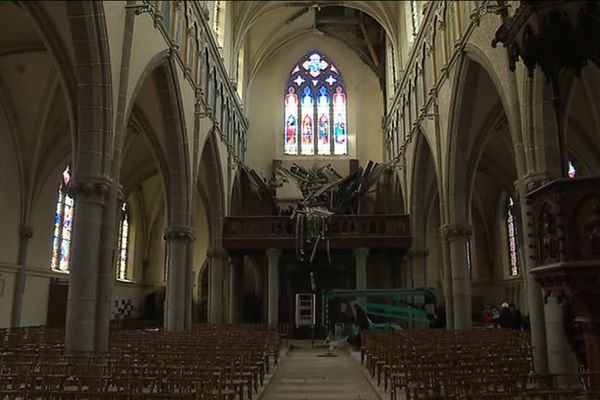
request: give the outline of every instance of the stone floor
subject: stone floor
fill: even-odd
[[[336,352],[337,357],[318,357],[327,351],[323,348],[313,349],[310,342],[296,342],[293,349],[289,350],[279,366],[275,374],[260,398],[260,400],[299,400],[303,399],[318,400],[381,400],[365,377],[358,362],[352,358],[346,349],[342,349]]]

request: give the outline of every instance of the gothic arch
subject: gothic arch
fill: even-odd
[[[225,215],[225,200],[222,195],[226,193],[223,180],[219,148],[216,130],[212,129],[204,144],[201,153],[198,181],[199,191],[206,205],[206,210],[209,220],[209,226],[211,234],[209,240],[209,248],[220,248],[221,235],[223,222]]]
[[[425,246],[427,221],[431,206],[439,192],[439,185],[437,178],[433,152],[426,136],[420,131],[415,142],[414,160],[412,168],[410,199],[410,208],[413,242],[413,246],[421,248]]]
[[[154,151],[164,185],[167,213],[166,217],[168,226],[173,227],[185,227],[191,224],[191,166],[189,160],[189,144],[187,139],[181,95],[174,61],[169,56],[169,51],[163,51],[155,56],[146,67],[135,86],[125,116],[128,126],[131,122],[134,109],[136,118],[145,121],[143,131],[151,146]],[[154,85],[151,92],[156,98],[152,101],[158,101],[158,107],[161,115],[159,120],[142,110],[145,107],[150,107],[150,100],[141,95],[146,91],[151,91],[146,85]]]

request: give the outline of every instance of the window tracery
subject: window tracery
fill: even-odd
[[[340,72],[334,64],[325,56],[317,52],[311,52],[300,60],[293,68],[287,85],[284,100],[285,128],[284,139],[284,153],[288,155],[347,155],[347,96]]]

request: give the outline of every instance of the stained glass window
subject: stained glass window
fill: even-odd
[[[419,26],[419,4],[418,0],[411,0],[410,2],[411,12],[411,16],[412,30],[413,36],[416,36],[418,32]]]
[[[71,252],[71,244],[74,202],[73,198],[67,193],[67,188],[71,178],[71,172],[70,165],[67,165],[62,174],[61,182],[59,186],[54,221],[54,229],[52,243],[52,250],[51,267],[53,270],[66,272],[70,270]]]
[[[129,280],[128,271],[128,247],[129,243],[130,221],[126,203],[123,203],[121,209],[121,219],[119,227],[118,238],[117,270],[117,280]]]
[[[519,273],[519,269],[517,249],[517,226],[516,209],[514,201],[512,197],[508,197],[507,204],[506,222],[507,228],[508,250],[510,269],[510,276],[517,276]]]
[[[171,6],[171,2],[169,1],[162,1],[162,7],[161,9],[163,17],[162,21],[167,32],[170,33],[170,26]]]
[[[568,165],[568,174],[569,178],[573,179],[574,178],[577,176],[577,170],[573,162],[569,160]]]
[[[317,52],[311,52],[302,58],[292,69],[284,97],[284,153],[290,155],[343,155],[347,154],[347,96],[340,72],[334,64],[325,56]]]
[[[470,277],[472,273],[472,262],[471,247],[471,243],[470,238],[467,238],[465,246],[466,256],[467,269],[469,273]]]

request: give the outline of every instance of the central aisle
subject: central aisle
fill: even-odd
[[[288,351],[271,382],[259,400],[283,400],[292,399],[297,400],[301,399],[320,400],[379,400],[378,396],[363,375],[359,364],[348,353],[344,348],[336,352],[337,357],[317,357],[327,351],[323,349],[312,349],[309,344],[301,347]]]

